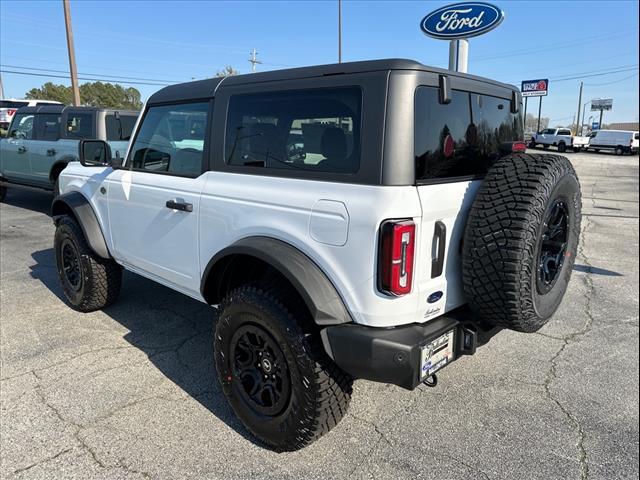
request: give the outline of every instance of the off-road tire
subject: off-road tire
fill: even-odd
[[[485,177],[472,206],[465,230],[462,258],[462,275],[464,292],[471,307],[480,318],[489,323],[522,332],[533,332],[541,328],[558,308],[570,278],[577,249],[580,231],[581,194],[578,179],[570,162],[564,156],[539,154],[513,154],[498,160]],[[566,212],[565,245],[564,255],[557,255],[561,263],[556,270],[555,282],[540,286],[543,237],[549,228],[544,222],[559,204]]]
[[[243,286],[231,291],[222,302],[215,332],[214,344],[216,365],[223,391],[236,414],[249,431],[269,447],[277,451],[292,451],[305,447],[336,426],[347,412],[352,390],[352,379],[328,357],[306,309],[289,300],[291,296],[282,288],[264,288],[257,286]],[[231,345],[234,333],[247,324],[255,325],[267,332],[277,344],[284,356],[290,381],[290,395],[282,410],[272,415],[260,414],[242,392],[243,386],[231,355]]]
[[[60,195],[59,177],[56,177],[53,184],[53,192],[54,198]]]
[[[122,267],[112,260],[99,257],[90,249],[81,228],[75,220],[69,216],[63,216],[58,220],[54,240],[54,248],[56,260],[56,266],[64,294],[71,307],[82,312],[89,312],[101,309],[114,303],[117,299],[121,287],[122,275]],[[62,249],[64,244],[68,244],[75,248],[80,260],[81,282],[78,288],[74,288],[68,280],[64,273]]]

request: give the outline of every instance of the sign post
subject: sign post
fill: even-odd
[[[468,38],[483,34],[497,27],[504,20],[504,13],[496,6],[482,2],[465,2],[444,6],[432,12],[422,19],[420,26],[424,34],[437,39],[450,40],[449,53],[449,70],[466,73],[468,69]]]
[[[602,119],[604,110],[611,110],[612,108],[613,99],[593,99],[591,102],[591,111],[600,111],[600,115],[598,124],[598,128],[602,128]]]
[[[540,130],[542,97],[548,94],[549,79],[537,79],[533,80],[522,81],[521,88],[521,93],[525,100],[525,124],[526,122],[526,102],[527,98],[536,96],[540,97],[539,102],[537,129],[538,133]]]

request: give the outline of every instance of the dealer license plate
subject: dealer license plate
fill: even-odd
[[[421,379],[422,379],[434,373],[449,363],[454,360],[454,340],[455,336],[453,329],[446,333],[421,348]]]

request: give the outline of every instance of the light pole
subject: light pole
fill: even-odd
[[[342,4],[341,0],[338,0],[338,63],[342,63]]]
[[[589,101],[583,104],[583,110],[582,121],[580,127],[580,136],[582,136],[583,132],[584,119],[586,111],[586,105],[590,104],[592,102],[590,101]]]

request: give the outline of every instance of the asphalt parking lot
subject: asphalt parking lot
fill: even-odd
[[[638,359],[638,157],[567,153],[578,171],[583,191],[583,232],[573,277],[561,309],[538,334],[500,333],[473,357],[464,357],[440,373],[438,388],[421,387],[411,393],[394,386],[356,381],[350,413],[331,433],[300,452],[276,454],[256,443],[233,416],[214,377],[212,334],[213,309],[134,274],[126,274],[119,303],[104,311],[81,315],[64,305],[55,270],[52,246],[54,228],[47,214],[52,195],[45,193],[10,190],[0,209],[0,327],[1,373],[0,478],[130,478],[261,478],[590,479],[638,478]]]

